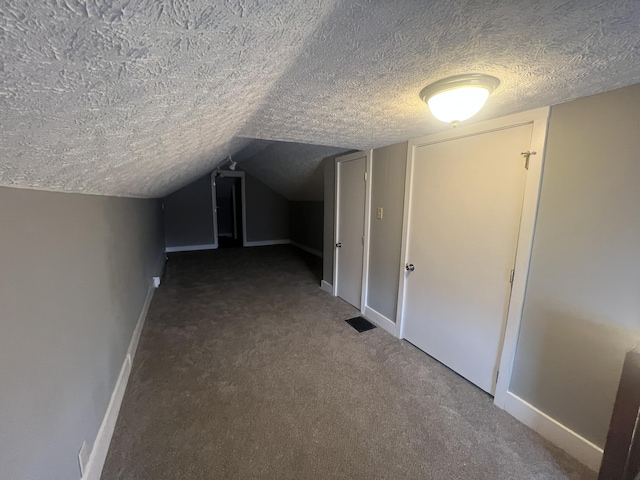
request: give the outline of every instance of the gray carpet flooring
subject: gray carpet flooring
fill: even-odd
[[[534,479],[596,479],[596,475],[493,405],[490,397],[407,342],[400,341],[378,328],[360,334],[343,320],[359,315],[353,307],[319,289],[318,263],[291,246],[277,246],[170,255],[161,287],[156,291],[143,331],[103,474],[102,479]]]

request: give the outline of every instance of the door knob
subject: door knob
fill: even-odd
[[[340,248],[342,246],[341,242],[337,242],[335,246],[338,248]]]
[[[405,266],[406,271],[407,271],[411,272],[415,270],[415,266],[412,264],[406,264],[406,268]]]

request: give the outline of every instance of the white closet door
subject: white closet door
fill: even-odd
[[[348,160],[337,160],[337,199],[336,262],[336,289],[337,295],[357,308],[361,308],[362,283],[363,267],[365,211],[365,188],[366,154],[354,157],[347,155]]]
[[[406,257],[416,270],[407,273],[405,288],[404,338],[489,393],[494,393],[511,288],[510,274],[514,264],[527,170],[521,152],[528,150],[531,142],[532,125],[525,125],[428,145],[416,147],[414,153]]]

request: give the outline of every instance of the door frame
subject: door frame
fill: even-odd
[[[415,139],[409,141],[407,152],[401,255],[402,262],[399,277],[398,302],[395,336],[403,339],[405,297],[406,289],[406,273],[403,267],[409,261],[407,257],[409,236],[413,179],[413,171],[416,148],[432,144],[529,124],[533,125],[530,151],[536,151],[537,155],[531,155],[526,179],[514,268],[515,271],[504,330],[499,363],[499,372],[494,399],[496,405],[504,409],[507,399],[516,347],[522,317],[528,273],[530,264],[543,169],[546,137],[550,107],[544,107],[453,129]]]
[[[364,315],[368,286],[368,271],[370,223],[371,201],[371,184],[372,156],[373,150],[364,150],[336,157],[334,162],[335,174],[334,191],[335,191],[334,214],[334,228],[333,247],[334,251],[333,260],[333,296],[337,296],[338,282],[338,254],[336,245],[338,236],[340,208],[340,174],[339,163],[365,157],[365,172],[366,178],[365,183],[364,216],[364,229],[362,282],[360,311]]]
[[[243,247],[247,247],[246,222],[246,200],[245,177],[245,172],[241,171],[237,171],[223,170],[224,177],[232,177],[241,179],[241,186],[242,230],[243,230],[242,241]],[[211,173],[211,187],[212,195],[213,217],[214,244],[213,248],[217,249],[219,247],[218,234],[217,209],[216,192],[216,173],[215,171]]]

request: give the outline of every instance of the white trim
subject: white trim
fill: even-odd
[[[334,235],[333,242],[333,267],[332,278],[333,296],[337,296],[337,279],[338,257],[337,241],[338,236],[339,204],[339,178],[340,170],[338,167],[338,159],[341,157],[335,157],[334,162],[334,227],[333,231]]]
[[[224,177],[233,177],[241,179],[242,222],[243,236],[243,247],[252,246],[256,245],[250,245],[251,242],[247,242],[246,201],[245,172],[239,171],[224,170]],[[214,243],[216,249],[218,246],[218,231],[217,222],[216,199],[216,194],[215,171],[211,173],[211,179],[213,203],[214,208],[213,212],[214,220]]]
[[[405,194],[403,204],[403,215],[402,228],[400,266],[398,289],[397,300],[398,298],[394,335],[398,338],[404,338],[403,324],[404,314],[406,272],[404,266],[406,264],[407,252],[407,246],[410,230],[409,222],[410,214],[410,200],[412,191],[413,163],[414,149],[411,141],[409,141],[407,147],[407,154],[405,180]]]
[[[107,409],[95,441],[87,466],[85,474],[81,480],[99,480],[105,463],[110,443],[114,432],[117,419],[124,395],[131,369],[130,357],[127,353],[114,389]]]
[[[533,124],[532,136],[529,149],[538,153],[531,156],[526,180],[515,264],[515,275],[513,283],[499,364],[500,375],[497,382],[494,403],[503,409],[511,377],[512,366],[519,332],[526,289],[526,284],[530,262],[541,182],[547,127],[550,108],[545,107],[504,117],[457,128],[409,141],[407,153],[407,162],[401,256],[403,265],[407,263],[407,245],[410,234],[409,220],[412,207],[411,203],[413,182],[413,171],[416,148],[421,146],[528,124]],[[406,287],[405,283],[406,273],[401,264],[399,283],[396,335],[403,339],[404,309]]]
[[[509,391],[505,396],[504,409],[517,419],[538,433],[543,437],[559,447],[594,471],[599,471],[603,453],[603,449],[576,433],[516,395]]]
[[[396,324],[391,320],[375,310],[369,306],[365,306],[362,313],[366,318],[379,327],[391,334],[395,336]]]
[[[291,240],[290,244],[298,248],[307,252],[320,258],[323,258],[323,252],[319,250],[309,247],[306,246],[295,241]]]
[[[422,146],[484,133],[500,130],[547,120],[550,112],[550,107],[543,107],[534,109],[469,125],[463,125],[437,133],[413,139],[409,141],[409,149],[415,146]],[[535,156],[530,157],[533,160]]]
[[[216,249],[218,244],[204,244],[202,245],[177,246],[166,247],[165,250],[166,253],[178,252],[195,251]]]
[[[368,150],[366,153],[365,166],[365,183],[364,228],[363,251],[362,287],[361,294],[361,312],[364,316],[364,311],[367,304],[368,288],[369,257],[370,245],[370,226],[371,206],[372,170],[372,164],[373,150]]]
[[[346,161],[353,160],[361,157],[363,152],[355,152],[335,158],[334,160],[335,176],[334,174],[335,183],[334,190],[335,194],[334,207],[334,253],[333,258],[334,262],[333,273],[333,278],[334,296],[338,296],[338,276],[339,252],[337,247],[339,231],[339,217],[340,193],[339,189],[340,181],[340,172],[339,163]]]
[[[504,409],[505,397],[508,391],[511,380],[512,370],[520,328],[525,299],[527,282],[533,246],[534,235],[541,187],[550,107],[533,110],[530,112],[533,123],[532,137],[530,150],[538,152],[535,156],[531,155],[526,180],[516,254],[513,281],[500,357],[494,402],[498,406]]]
[[[104,417],[93,445],[86,467],[85,474],[81,480],[100,480],[101,475],[107,455],[109,447],[114,431],[131,370],[132,362],[136,352],[142,330],[155,290],[152,282],[148,289],[146,297],[129,345],[119,376],[113,391]]]
[[[322,290],[330,294],[330,295],[334,296],[334,292],[333,285],[332,285],[324,280],[321,280],[321,282],[320,286]]]
[[[291,240],[287,239],[276,239],[274,240],[251,241],[245,242],[244,246],[247,247],[267,246],[274,245],[280,245],[291,244]]]

